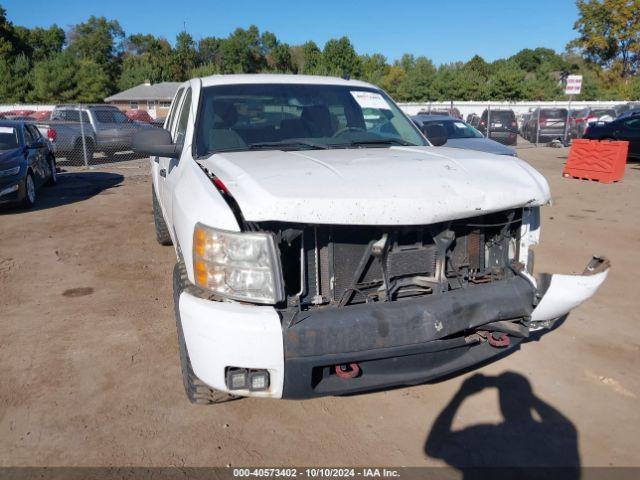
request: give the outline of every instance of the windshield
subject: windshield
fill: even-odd
[[[388,97],[380,90],[357,87],[326,85],[286,84],[245,84],[204,87],[196,127],[195,150],[198,157],[224,151],[239,151],[259,149],[282,149],[291,150],[340,148],[387,147],[393,145],[428,145],[417,129]]]
[[[610,109],[602,109],[600,110],[592,110],[590,116],[596,117],[600,117],[609,116],[615,119],[616,115],[616,114],[614,110]]]
[[[562,119],[566,118],[567,114],[568,113],[566,109],[541,109],[540,112],[540,118],[551,119]]]
[[[14,149],[19,146],[18,134],[16,129],[12,127],[0,126],[0,151]]]
[[[470,125],[462,121],[456,120],[439,120],[437,121],[429,121],[423,123],[423,128],[429,125],[441,125],[446,130],[448,139],[478,138],[484,138],[484,136],[477,130]]]

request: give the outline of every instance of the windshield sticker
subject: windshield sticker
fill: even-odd
[[[14,132],[14,128],[12,127],[0,127],[0,133],[11,134],[15,133]]]
[[[390,106],[381,94],[375,92],[361,91],[349,91],[361,108],[368,108],[390,110]]]
[[[454,122],[454,125],[458,128],[462,129],[466,129],[467,127],[464,123],[460,122]]]

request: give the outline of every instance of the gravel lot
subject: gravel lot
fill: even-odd
[[[8,211],[0,216],[0,466],[46,466],[379,465],[457,465],[463,460],[478,463],[581,465],[585,466],[640,465],[637,443],[640,424],[640,376],[637,364],[640,352],[640,296],[637,283],[640,261],[640,164],[629,164],[623,182],[610,185],[561,178],[567,148],[520,148],[520,156],[540,170],[551,184],[555,204],[543,208],[542,241],[536,252],[536,271],[580,273],[592,254],[606,254],[614,264],[610,276],[595,298],[572,313],[561,327],[497,363],[443,382],[362,395],[301,401],[244,400],[208,407],[189,405],[182,388],[171,293],[171,272],[175,258],[172,248],[156,245],[151,214],[150,182],[147,161],[137,160],[102,165],[94,170],[66,168],[57,187],[43,190],[34,211]]]

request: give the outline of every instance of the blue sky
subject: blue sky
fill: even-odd
[[[317,0],[313,1],[251,0],[100,0],[0,0],[13,24],[30,27],[57,24],[65,29],[94,15],[118,20],[127,33],[149,33],[166,38],[172,42],[184,25],[196,40],[208,36],[225,36],[238,26],[245,28],[252,24],[276,34],[280,40],[294,45],[312,39],[321,47],[331,37],[349,36],[358,53],[382,53],[390,60],[396,59],[406,52],[429,57],[437,64],[469,59],[477,53],[489,61],[509,56],[524,48],[547,47],[562,51],[575,34],[572,28],[578,14],[573,0],[453,0],[445,1]]]

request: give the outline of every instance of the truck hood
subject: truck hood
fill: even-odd
[[[460,138],[458,139],[448,139],[446,146],[454,148],[459,148],[473,150],[502,155],[515,155],[516,153],[514,149],[487,138]]]
[[[542,175],[519,158],[445,147],[393,147],[383,148],[288,151],[273,150],[215,154],[200,163],[221,180],[238,203],[245,219],[249,221],[274,221],[327,224],[370,225],[398,225],[427,224],[467,217],[523,206],[542,205],[550,200],[549,186]]]

